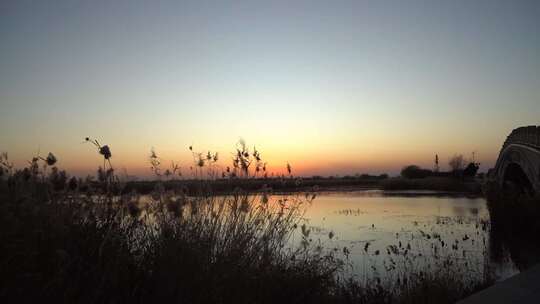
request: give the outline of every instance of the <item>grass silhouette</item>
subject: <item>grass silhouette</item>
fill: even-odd
[[[468,284],[459,273],[415,271],[398,274],[396,282],[359,281],[343,276],[342,271],[347,262],[332,250],[326,250],[312,243],[309,229],[302,222],[305,209],[316,196],[314,191],[298,192],[276,200],[271,200],[272,188],[262,186],[256,194],[238,188],[227,194],[213,194],[211,181],[216,175],[217,154],[193,152],[194,158],[192,189],[168,183],[162,179],[161,161],[155,151],[151,151],[150,162],[157,179],[145,202],[139,193],[126,189],[126,184],[116,175],[111,163],[111,149],[87,138],[103,157],[104,165],[98,169],[98,180],[69,178],[68,174],[54,166],[59,160],[51,153],[47,158],[35,157],[26,168],[15,169],[5,152],[0,158],[0,264],[2,268],[0,279],[0,300],[5,303],[37,301],[41,300],[71,303],[154,302],[206,303],[412,303],[426,302],[451,303],[490,281]],[[244,142],[240,142],[236,150],[232,168],[223,172],[241,185],[257,180],[266,165],[257,149],[249,150]],[[388,255],[402,256],[405,261],[414,258],[412,254],[396,247]],[[291,246],[290,238],[299,230],[303,241],[297,246]],[[288,177],[282,180],[302,182],[293,178],[291,166],[287,163]],[[347,257],[348,249],[343,247],[343,252]]]

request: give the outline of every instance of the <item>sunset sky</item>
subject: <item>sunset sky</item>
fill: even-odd
[[[101,162],[93,146],[82,142],[88,135],[111,147],[113,165],[135,175],[146,176],[150,173],[147,161],[152,146],[165,161],[176,160],[186,169],[192,164],[190,144],[198,151],[220,151],[222,167],[230,164],[231,152],[240,138],[259,149],[273,171],[282,172],[288,160],[296,175],[374,173],[397,174],[404,165],[415,164],[431,168],[435,153],[439,154],[444,170],[450,156],[458,152],[468,157],[475,151],[484,171],[493,165],[505,137],[514,127],[540,124],[540,1],[451,1],[38,1],[0,1],[0,151],[6,151],[20,167],[38,151],[45,156],[51,150],[59,159],[58,166],[80,175],[94,172]]]

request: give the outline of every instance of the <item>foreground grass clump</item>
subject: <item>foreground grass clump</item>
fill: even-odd
[[[294,251],[284,248],[294,225],[298,222],[306,198],[283,201],[277,206],[265,202],[264,196],[252,197],[240,192],[230,196],[188,197],[181,192],[165,192],[158,189],[152,194],[152,199],[144,204],[136,194],[116,196],[89,187],[85,193],[75,191],[51,192],[49,181],[25,180],[14,176],[2,182],[0,233],[2,273],[0,298],[7,300],[32,300],[45,298],[62,302],[116,302],[161,300],[187,302],[268,302],[285,301],[302,302],[324,297],[340,264],[330,255],[310,252],[308,246]]]
[[[0,298],[1,302],[45,300],[61,302],[132,302],[170,301],[190,303],[238,302],[242,303],[305,302],[326,302],[335,292],[335,276],[342,263],[331,254],[313,250],[307,243],[297,249],[287,247],[289,238],[300,222],[304,207],[315,195],[298,195],[274,202],[268,201],[269,189],[265,189],[258,195],[249,195],[239,190],[230,195],[218,196],[202,191],[198,196],[188,196],[183,188],[165,191],[162,184],[158,182],[152,194],[144,199],[135,193],[123,194],[122,185],[114,175],[112,166],[100,168],[98,181],[69,179],[67,174],[36,158],[27,169],[15,170],[3,154],[0,187],[0,263],[3,267],[0,282]],[[204,183],[201,179],[201,189],[206,189]]]
[[[362,282],[342,278],[341,271],[345,262],[337,258],[334,252],[313,245],[305,228],[301,229],[302,241],[296,245],[290,243],[289,238],[301,227],[304,210],[315,197],[314,193],[301,193],[276,200],[270,200],[271,190],[265,187],[256,195],[246,193],[239,189],[228,195],[213,195],[205,180],[199,180],[201,190],[192,196],[185,188],[166,188],[159,181],[150,195],[143,197],[134,192],[126,192],[110,163],[110,149],[102,153],[103,147],[96,145],[106,161],[99,172],[97,181],[70,178],[66,173],[54,167],[56,160],[35,158],[27,169],[17,170],[8,162],[7,155],[2,156],[0,186],[0,262],[3,270],[0,279],[0,302],[52,301],[66,303],[178,302],[183,303],[359,303],[451,303],[473,290],[451,273],[409,273],[406,280],[383,283],[379,280]],[[244,175],[249,175],[242,164]]]

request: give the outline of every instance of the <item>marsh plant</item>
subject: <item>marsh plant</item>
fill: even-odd
[[[4,268],[0,288],[0,297],[4,300],[28,301],[35,299],[45,299],[63,302],[111,302],[171,300],[182,302],[244,302],[305,301],[328,292],[324,287],[331,282],[338,267],[331,255],[312,254],[307,246],[292,250],[286,246],[293,230],[299,224],[305,205],[309,203],[305,196],[297,196],[274,203],[267,200],[272,190],[265,188],[257,195],[250,195],[240,189],[227,196],[204,195],[191,197],[182,189],[165,190],[158,182],[153,194],[143,199],[136,193],[111,192],[112,186],[120,183],[110,164],[110,148],[105,149],[96,141],[91,141],[104,158],[104,169],[111,173],[105,178],[83,180],[74,187],[69,187],[68,176],[63,180],[64,187],[53,186],[53,173],[43,178],[27,178],[21,173],[31,169],[35,176],[43,175],[43,169],[30,162],[29,167],[14,171],[6,155],[2,155],[2,180],[0,241],[2,245],[0,260]],[[26,188],[42,187],[48,195],[27,192]]]
[[[101,145],[97,139],[93,139],[89,137],[85,137],[85,141],[93,145],[97,148],[98,153],[103,157],[103,166],[98,168],[98,172],[97,177],[99,181],[107,185],[107,187],[111,185],[115,180],[114,169],[112,165],[111,160],[112,155],[110,147],[107,145]]]
[[[450,283],[460,279],[425,274],[410,275],[407,282],[390,286],[377,281],[358,281],[342,276],[349,248],[340,248],[346,259],[338,258],[336,250],[327,250],[314,243],[302,215],[316,195],[310,192],[284,196],[272,200],[272,189],[264,187],[256,193],[248,193],[239,188],[230,194],[216,195],[210,190],[192,195],[182,186],[166,189],[163,182],[157,182],[151,194],[146,197],[125,189],[121,178],[116,175],[111,163],[111,148],[87,137],[103,157],[103,163],[97,180],[71,178],[63,171],[54,168],[47,175],[43,166],[35,165],[40,161],[48,166],[60,163],[61,159],[50,157],[31,161],[27,168],[15,169],[5,153],[0,159],[0,262],[2,269],[0,280],[0,299],[1,303],[40,301],[91,303],[137,302],[227,303],[369,303],[452,301],[466,293]],[[226,173],[248,179],[258,176],[265,165],[256,149],[250,151],[241,141],[233,157],[233,168]],[[203,177],[202,168],[217,159],[217,154],[207,153],[206,157],[194,152],[194,161],[202,164],[197,176]],[[153,151],[149,157],[153,171],[158,175],[162,174],[160,157]],[[298,246],[291,245],[291,237],[299,232],[303,239]],[[215,170],[209,165],[207,175]],[[394,254],[403,254],[399,248]]]

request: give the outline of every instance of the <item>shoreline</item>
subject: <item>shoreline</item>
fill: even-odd
[[[387,196],[454,196],[483,197],[480,182],[475,180],[471,181],[463,181],[458,179],[436,177],[438,178],[410,179],[399,178],[377,179],[290,179],[257,179],[245,180],[241,179],[233,180],[224,179],[212,180],[200,180],[140,181],[128,182],[122,192],[126,193],[134,191],[140,194],[148,194],[155,190],[157,185],[161,183],[165,190],[181,190],[193,195],[210,191],[216,194],[232,194],[239,191],[253,193],[259,193],[268,189],[275,194],[302,192],[328,193],[343,192],[362,192],[377,191],[377,195],[381,194]]]

